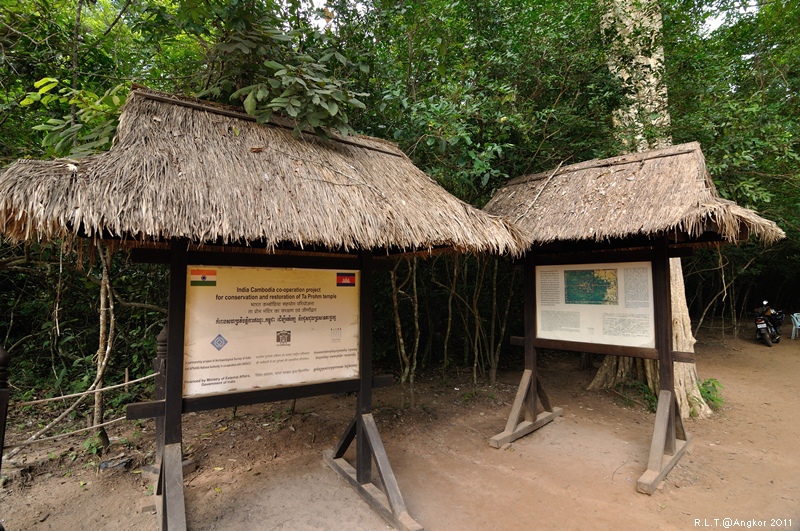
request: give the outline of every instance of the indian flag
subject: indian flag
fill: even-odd
[[[215,269],[190,269],[190,286],[216,286],[216,275],[217,273]]]

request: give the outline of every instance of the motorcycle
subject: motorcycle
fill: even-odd
[[[756,315],[755,319],[756,329],[756,340],[762,339],[770,348],[775,343],[780,342],[780,327],[783,323],[784,317],[783,311],[771,309],[768,304],[768,301],[763,301],[763,306],[755,310]]]

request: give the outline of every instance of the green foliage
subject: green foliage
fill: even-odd
[[[721,394],[720,390],[724,388],[719,381],[713,378],[708,378],[701,383],[699,387],[700,393],[702,397],[712,410],[717,410],[724,404],[724,399]]]
[[[91,436],[83,442],[83,446],[86,452],[96,456],[102,455],[104,449],[102,441],[99,436]]]
[[[595,2],[549,3],[476,0],[391,3],[380,1],[360,3],[341,0],[330,4],[340,39],[370,68],[367,73],[355,72],[357,87],[370,94],[364,101],[367,107],[352,123],[366,133],[396,140],[415,162],[452,193],[473,204],[482,205],[509,176],[550,169],[562,161],[575,161],[614,153],[610,111],[621,97],[620,86],[607,70],[598,27],[601,13]]]
[[[68,156],[79,157],[109,149],[116,131],[120,113],[125,101],[125,89],[122,84],[111,88],[101,96],[86,90],[77,90],[63,86],[56,90],[61,84],[59,80],[52,78],[44,78],[33,84],[37,91],[28,93],[20,103],[23,107],[38,103],[48,108],[58,105],[74,106],[76,110],[74,124],[72,115],[67,115],[61,118],[50,118],[46,123],[34,126],[33,130],[46,132],[41,144],[51,156]]]
[[[96,364],[94,357],[98,344],[98,322],[99,266],[93,262],[90,252],[62,253],[59,245],[30,244],[14,247],[0,244],[0,333],[4,346],[11,356],[11,372],[16,400],[47,398],[85,391],[95,378]],[[115,313],[117,338],[105,379],[108,384],[122,383],[126,367],[134,378],[151,373],[157,335],[165,321],[165,299],[167,274],[162,266],[131,265],[123,253],[118,253],[114,262],[112,284],[117,295]],[[147,398],[153,383],[149,382],[132,385],[128,394],[121,389],[109,392],[106,397],[111,408],[120,408],[126,403]],[[61,403],[48,406],[38,406],[29,412],[34,415],[45,414],[51,408],[61,408]],[[78,416],[83,415],[86,410],[78,410]]]
[[[706,157],[708,168],[722,196],[754,209],[786,231],[787,239],[765,251],[761,246],[727,247],[721,251],[727,283],[736,279],[720,302],[714,303],[711,298],[722,289],[721,271],[713,272],[720,262],[717,253],[698,253],[685,269],[698,272],[686,278],[688,298],[692,303],[691,313],[698,315],[710,304],[709,315],[744,318],[744,310],[767,298],[779,308],[788,308],[800,299],[800,282],[795,273],[800,252],[800,164],[800,107],[795,89],[800,81],[800,42],[789,37],[800,30],[796,1],[768,3],[747,10],[727,2],[719,3],[687,2],[678,0],[666,4],[664,29],[666,34],[667,72],[674,142],[699,141]],[[711,14],[723,20],[713,32],[697,30]]]
[[[202,97],[213,97],[222,101],[242,105],[248,114],[256,116],[260,122],[267,122],[275,111],[296,119],[295,134],[309,126],[322,136],[329,130],[334,129],[345,135],[353,133],[348,114],[351,108],[365,108],[359,98],[362,94],[351,90],[348,82],[333,75],[330,64],[335,63],[347,69],[366,68],[349,61],[338,47],[334,35],[320,33],[312,23],[315,11],[296,2],[285,3],[267,0],[228,0],[205,2],[182,1],[171,5],[147,1],[139,11],[140,19],[136,26],[152,38],[172,38],[187,35],[206,43],[207,51],[200,67],[187,86]]]
[[[644,381],[631,381],[618,384],[615,388],[624,400],[634,403],[638,403],[643,405],[651,412],[656,412],[658,405],[658,397]]]

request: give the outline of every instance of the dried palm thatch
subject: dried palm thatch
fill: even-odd
[[[448,247],[462,251],[518,254],[524,246],[523,234],[511,223],[474,208],[449,194],[419,169],[394,145],[374,138],[358,137],[323,139],[302,133],[297,139],[285,123],[257,124],[249,117],[230,108],[142,89],[133,90],[123,113],[112,150],[78,160],[17,161],[0,174],[0,232],[12,241],[86,236],[120,239],[129,246],[146,245],[176,237],[212,244],[247,244],[272,250],[281,245],[320,247],[331,250],[382,249],[389,251],[414,251]]]
[[[641,236],[648,237],[672,233],[678,241],[693,241],[701,237],[734,242],[753,236],[768,244],[786,236],[774,222],[762,218],[752,211],[720,197],[706,169],[699,143],[689,143],[663,149],[633,154],[602,160],[593,160],[561,168],[555,171],[516,178],[500,189],[483,210],[490,213],[504,216],[529,233],[528,241],[539,245],[557,241],[595,240],[606,241]]]

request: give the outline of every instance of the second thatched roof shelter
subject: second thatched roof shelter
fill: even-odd
[[[483,210],[492,214],[503,215],[528,233],[529,247],[566,242],[584,241],[601,242],[668,236],[674,244],[704,241],[741,241],[753,236],[768,244],[786,236],[774,222],[764,219],[752,211],[720,197],[706,169],[705,161],[699,143],[690,143],[661,149],[600,160],[594,160],[558,168],[554,171],[516,178],[500,189]]]
[[[114,239],[132,247],[157,245],[171,238],[186,238],[198,244],[254,246],[272,251],[283,246],[344,251],[359,249],[384,249],[388,252],[428,251],[445,247],[470,252],[519,253],[525,243],[519,230],[504,220],[480,211],[450,195],[410,161],[396,146],[376,138],[358,137],[323,139],[307,134],[293,135],[291,124],[278,122],[261,125],[237,109],[137,88],[129,95],[112,150],[78,160],[17,161],[0,174],[0,233],[13,241],[84,236]]]

